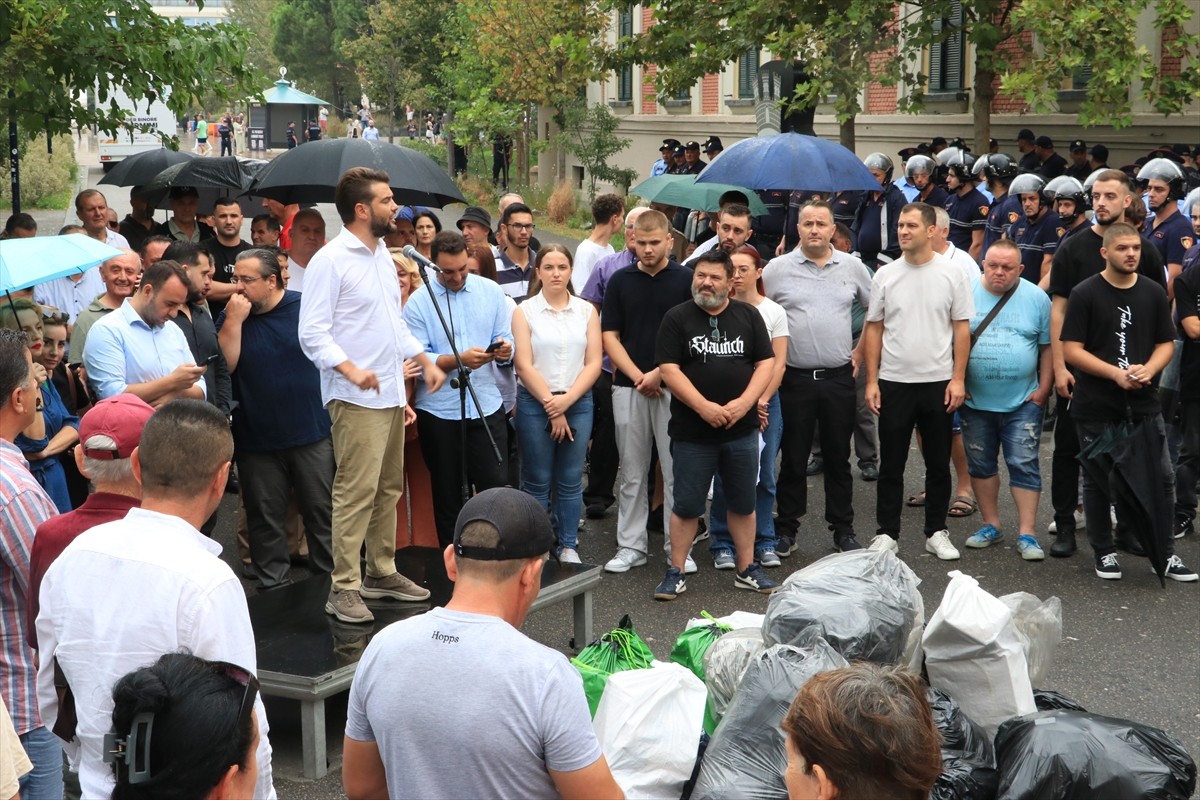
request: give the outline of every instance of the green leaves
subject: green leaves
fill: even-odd
[[[171,89],[168,105],[182,115],[194,95],[205,91],[225,100],[245,95],[254,77],[244,63],[249,37],[242,29],[228,25],[191,28],[158,15],[145,0],[118,2],[114,0],[0,0],[0,71],[14,90],[15,98],[0,92],[0,117],[16,116],[19,128],[27,137],[46,130],[52,135],[71,133],[72,122],[115,132],[126,113],[102,101],[92,108],[79,97],[97,88],[97,76],[107,76],[132,98],[143,99]]]

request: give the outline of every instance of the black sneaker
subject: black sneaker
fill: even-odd
[[[1168,560],[1165,575],[1166,577],[1179,582],[1195,582],[1200,579],[1200,575],[1185,566],[1178,555],[1172,555]]]
[[[1052,557],[1063,558],[1073,555],[1077,551],[1076,538],[1076,532],[1073,530],[1066,530],[1058,529],[1055,533],[1055,541],[1051,544],[1049,552]]]
[[[656,588],[654,594],[655,599],[668,601],[676,599],[676,597],[686,591],[686,585],[683,573],[679,568],[671,567],[666,572],[664,579]]]
[[[605,518],[607,509],[606,505],[600,502],[594,502],[588,504],[586,508],[586,516],[590,519],[600,519]]]
[[[777,541],[775,549],[776,554],[782,558],[790,556],[797,548],[795,537],[784,534],[777,535]]]
[[[848,533],[837,537],[835,544],[836,549],[840,552],[847,552],[864,549],[862,544],[858,541],[854,533]]]
[[[1110,553],[1102,556],[1097,555],[1095,559],[1095,569],[1096,575],[1102,579],[1109,580],[1117,580],[1122,578],[1122,574],[1116,553]]]
[[[746,569],[736,574],[734,582],[735,588],[746,589],[760,593],[769,594],[778,589],[782,585],[766,576],[757,562],[752,562]]]
[[[823,457],[817,456],[811,456],[806,468],[806,475],[811,476],[823,473]]]
[[[1194,524],[1192,519],[1185,518],[1175,519],[1173,532],[1174,538],[1179,539],[1190,533],[1195,533]]]
[[[869,463],[862,466],[860,470],[862,480],[866,482],[874,482],[879,480],[879,472],[878,468],[875,464]]]

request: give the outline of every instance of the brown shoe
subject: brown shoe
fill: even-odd
[[[430,598],[430,592],[397,572],[383,578],[365,577],[360,588],[360,593],[362,597],[374,599],[389,598],[404,601],[421,601]]]
[[[370,610],[366,607],[358,591],[350,590],[331,590],[324,610],[344,623],[369,623],[374,621],[374,617]]]

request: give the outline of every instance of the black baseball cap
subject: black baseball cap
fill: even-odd
[[[703,144],[703,149],[706,154],[723,150],[723,146],[721,140],[718,136],[709,136]]]
[[[671,150],[680,144],[679,141],[673,138],[668,138],[663,140],[660,150]]]
[[[693,140],[685,143],[684,147],[688,150],[695,150],[699,151],[700,147],[699,143]]]
[[[1084,140],[1080,139],[1075,139],[1070,144],[1070,152],[1075,153],[1073,152],[1087,151],[1087,146]]]
[[[898,155],[904,160],[906,161],[916,155],[920,154],[920,150],[916,147],[908,147],[898,151]]]
[[[682,144],[676,144],[672,149],[671,156],[680,156],[684,155],[685,149]]]
[[[931,141],[931,146],[935,147],[940,146],[947,146],[947,141],[945,137],[939,136],[934,136]]]
[[[1035,140],[1035,136],[1031,129],[1025,128],[1019,131],[1016,138],[1019,141],[1026,140],[1031,142]]]
[[[457,518],[454,536],[454,548],[457,556],[474,560],[493,561],[531,558],[554,552],[556,537],[547,512],[533,497],[522,491],[506,487],[497,487],[480,492],[464,504]],[[492,548],[465,546],[460,542],[463,529],[469,524],[477,521],[489,523],[499,532],[499,543]]]
[[[1048,149],[1054,147],[1053,141],[1051,137],[1043,135],[1038,137],[1035,142],[1035,146]]]
[[[1102,144],[1096,144],[1091,147],[1088,154],[1102,161],[1106,162],[1109,155],[1108,148]]]

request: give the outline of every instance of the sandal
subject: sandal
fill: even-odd
[[[924,507],[926,504],[926,493],[923,491],[916,495],[908,497],[906,504],[909,507]]]
[[[953,500],[947,512],[947,516],[959,518],[970,516],[976,512],[978,507],[976,502],[973,498],[966,496],[956,496]]]

